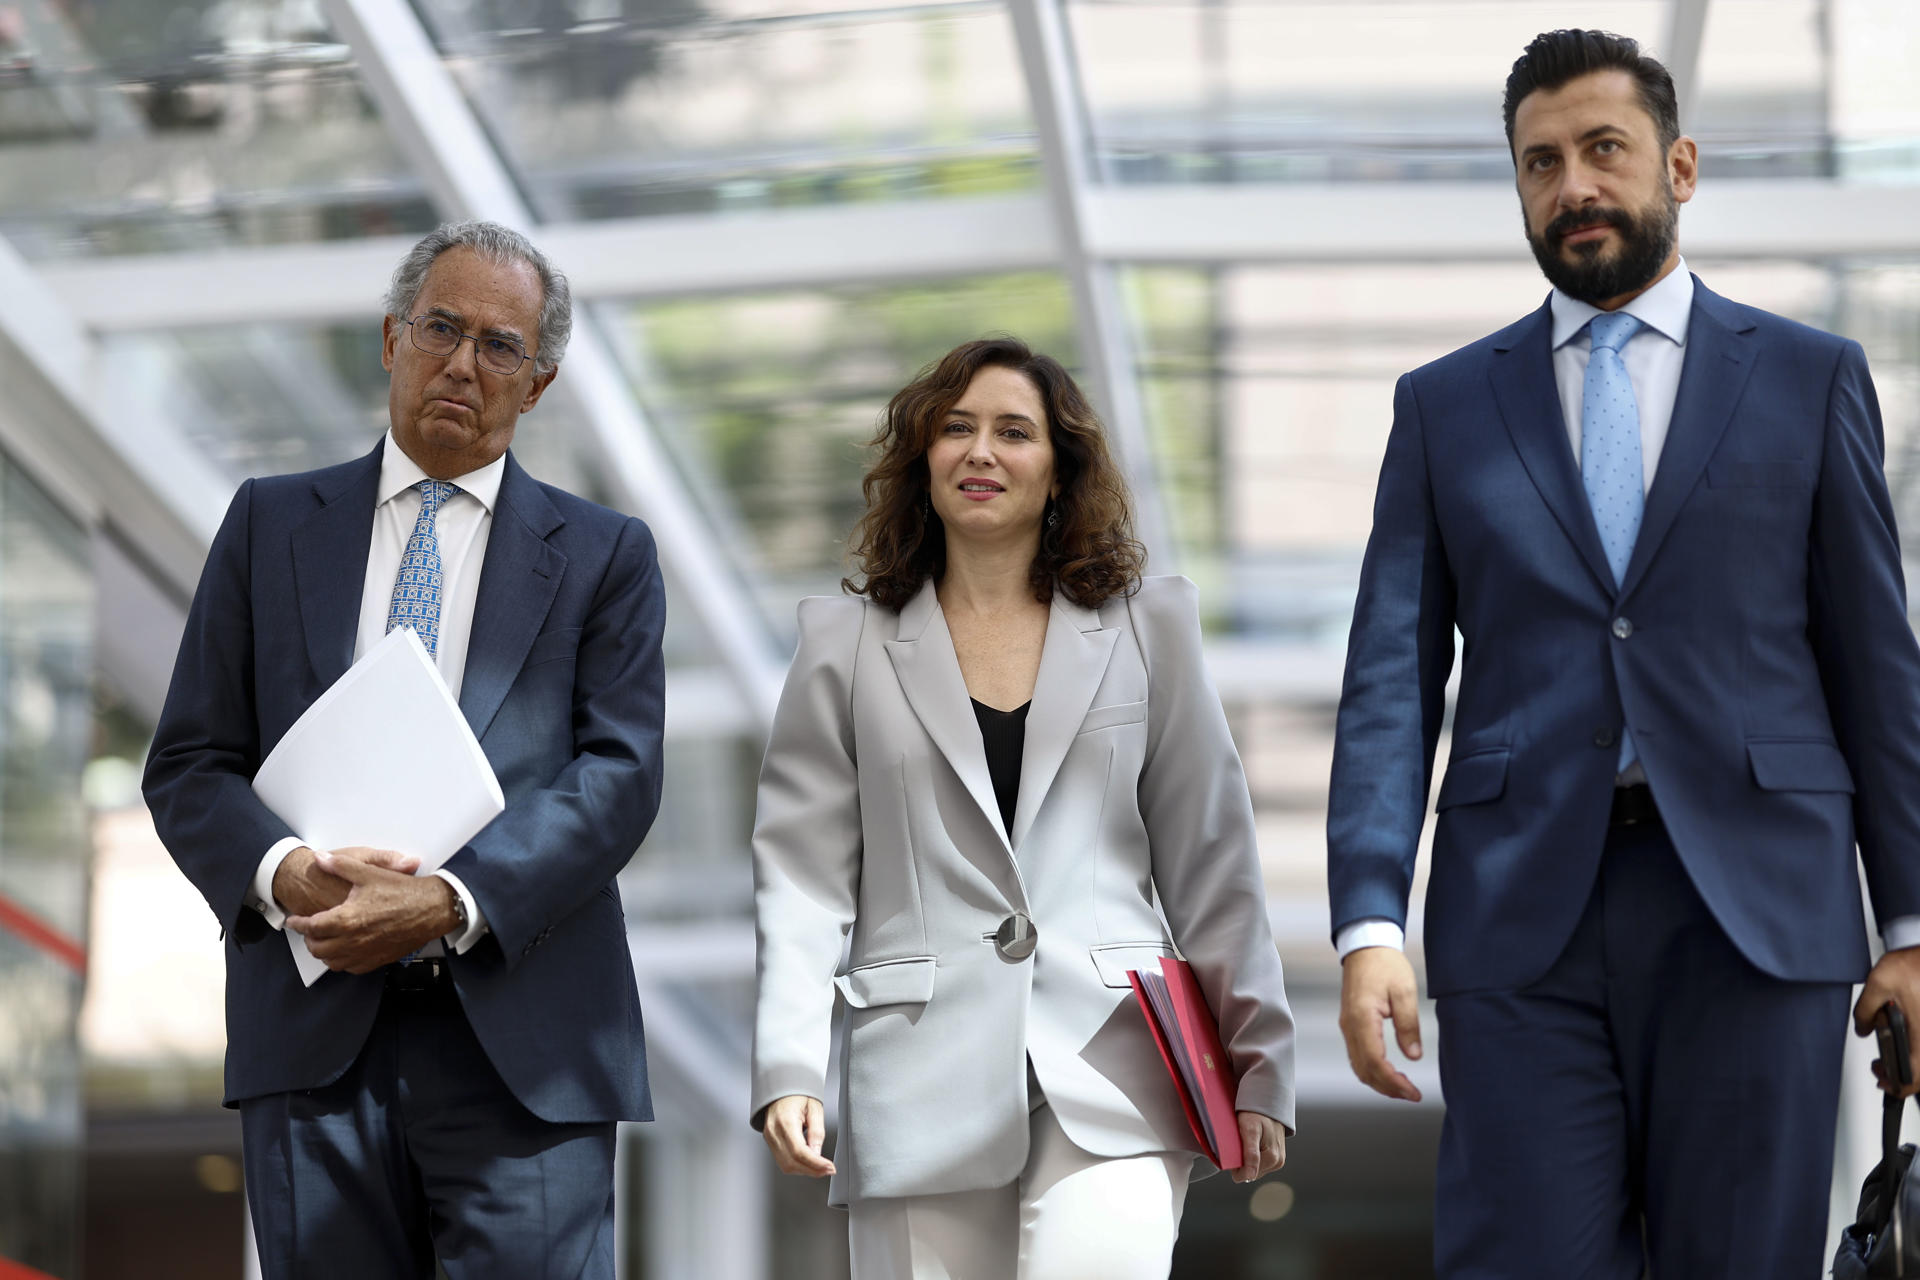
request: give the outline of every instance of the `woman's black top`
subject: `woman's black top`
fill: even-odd
[[[990,776],[1005,828],[1010,840],[1016,808],[1023,755],[1025,725],[1031,701],[1009,711],[999,710],[971,699],[982,736]]]

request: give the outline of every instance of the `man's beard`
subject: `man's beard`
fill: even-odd
[[[1662,194],[1652,205],[1636,214],[1621,208],[1589,208],[1564,212],[1549,223],[1539,238],[1528,229],[1527,240],[1539,266],[1552,285],[1573,298],[1596,306],[1607,300],[1643,289],[1654,279],[1673,251],[1677,236],[1678,207],[1669,184],[1663,184]],[[1619,236],[1619,248],[1609,259],[1601,256],[1605,240],[1591,241],[1575,247],[1576,260],[1570,262],[1560,253],[1562,238],[1578,230],[1602,224],[1612,226]]]

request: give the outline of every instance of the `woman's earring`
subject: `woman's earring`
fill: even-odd
[[[1057,508],[1050,507],[1045,522],[1047,527],[1051,529],[1057,526],[1059,517]]]

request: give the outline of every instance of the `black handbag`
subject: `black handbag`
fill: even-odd
[[[1890,1093],[1883,1101],[1882,1160],[1865,1179],[1854,1223],[1843,1230],[1831,1270],[1835,1280],[1879,1280],[1896,1277],[1920,1278],[1920,1179],[1910,1176],[1916,1153],[1915,1144],[1899,1144],[1905,1101]],[[1902,1085],[1911,1083],[1911,1068],[1905,1022],[1898,1008],[1890,1005],[1879,1028],[1881,1063],[1897,1065],[1897,1075]]]

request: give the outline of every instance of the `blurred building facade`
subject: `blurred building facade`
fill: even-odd
[[[1423,1275],[1440,1108],[1385,1105],[1346,1074],[1324,895],[1324,793],[1344,643],[1396,375],[1537,307],[1546,290],[1523,245],[1499,115],[1500,83],[1526,40],[1546,27],[1601,24],[1639,37],[1672,66],[1703,161],[1703,192],[1681,217],[1688,264],[1723,293],[1859,339],[1871,358],[1887,424],[1887,469],[1912,559],[1920,549],[1920,133],[1920,8],[1895,0],[0,0],[0,816],[0,1257],[64,1279],[246,1274],[236,1121],[220,1108],[221,974],[216,922],[155,842],[135,782],[206,544],[241,478],[334,463],[370,450],[386,426],[378,299],[410,240],[444,218],[485,216],[521,225],[570,273],[582,312],[556,392],[522,423],[515,452],[535,475],[647,518],[660,536],[670,599],[667,805],[622,879],[662,1119],[622,1131],[620,1224],[628,1280],[808,1280],[845,1275],[844,1226],[819,1184],[778,1177],[744,1118],[753,950],[747,841],[760,748],[802,595],[837,590],[868,437],[889,394],[955,342],[1013,331],[1073,366],[1103,409],[1134,484],[1154,568],[1201,584],[1211,662],[1254,786],[1272,914],[1301,1027],[1301,1125],[1288,1170],[1255,1190],[1212,1178],[1191,1196],[1176,1275],[1279,1280]],[[1835,1200],[1872,1164],[1872,1097],[1849,1096]]]

